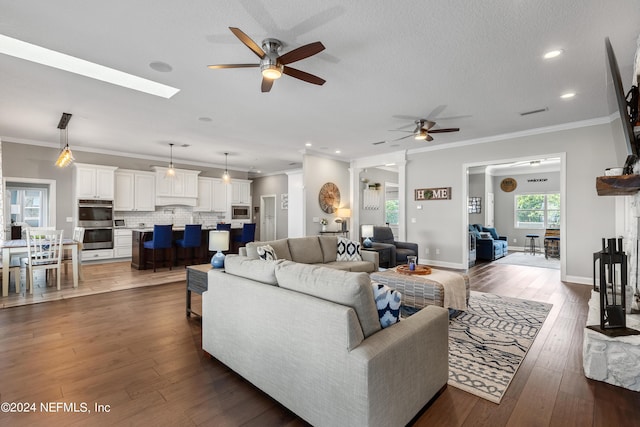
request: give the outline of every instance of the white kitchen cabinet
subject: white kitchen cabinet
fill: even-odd
[[[226,212],[228,208],[227,203],[227,186],[222,180],[214,178],[200,177],[198,180],[198,200],[196,205],[193,210],[196,212]]]
[[[232,187],[231,192],[231,204],[251,204],[251,191],[250,187],[251,181],[244,181],[234,180],[231,184]]]
[[[115,186],[114,211],[155,211],[155,174],[151,172],[128,170],[119,170],[115,172]]]
[[[132,257],[132,229],[114,229],[114,242],[113,257],[115,258]]]
[[[166,176],[167,167],[154,166],[155,174],[155,187],[156,205],[184,204],[194,206],[198,197],[198,176],[200,172],[191,170],[175,169],[175,176],[171,178]]]
[[[75,195],[76,199],[99,199],[114,200],[114,180],[116,167],[75,163],[74,179]]]
[[[221,180],[214,180],[213,185],[213,190],[212,211],[217,212],[227,212],[228,208],[227,197],[227,185]]]

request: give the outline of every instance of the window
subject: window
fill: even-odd
[[[560,193],[550,193],[548,194],[523,194],[515,196],[515,228],[526,229],[535,229],[560,228]]]
[[[43,227],[48,225],[47,222],[48,214],[47,210],[48,204],[48,192],[46,188],[17,188],[8,186],[7,189],[9,190],[11,203],[10,208],[10,217],[11,223],[26,223],[33,227]]]
[[[386,183],[385,188],[385,223],[386,223],[392,226],[397,226],[399,223],[399,209],[398,190],[398,186],[390,183]]]

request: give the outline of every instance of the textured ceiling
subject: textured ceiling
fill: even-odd
[[[191,0],[187,2],[148,0],[99,2],[0,0],[0,33],[179,88],[181,92],[167,100],[0,54],[0,136],[1,140],[59,145],[58,122],[63,111],[74,114],[68,128],[71,149],[106,150],[159,159],[168,158],[168,142],[190,145],[173,149],[175,162],[215,166],[224,165],[224,152],[229,152],[229,168],[274,172],[300,165],[303,149],[345,160],[406,149],[459,142],[579,121],[606,117],[604,37],[610,37],[626,85],[630,85],[640,19],[640,0],[549,0],[486,0],[479,2],[407,0],[400,3],[378,0],[242,1]],[[294,66],[328,80],[324,86],[311,85],[287,76],[276,81],[270,93],[261,93],[258,68],[209,70],[207,64],[257,62],[257,57],[228,30],[229,25],[239,27],[259,44],[265,37],[277,38],[285,42],[284,52],[314,41],[322,41],[327,50]],[[412,121],[395,117],[399,115],[436,120],[438,127],[461,127],[461,132],[435,135],[431,144],[408,138],[397,143],[371,144],[407,135],[392,129],[411,129]],[[159,60],[174,67],[171,73],[156,72],[148,65]],[[566,52],[556,59],[542,60],[543,52],[560,48]],[[572,100],[562,100],[559,95],[570,90],[577,93]],[[548,107],[546,112],[524,116],[518,113]]]

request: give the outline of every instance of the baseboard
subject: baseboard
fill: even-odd
[[[593,286],[593,278],[591,277],[571,276],[566,276],[565,280],[563,281],[567,282],[579,284],[589,285]]]
[[[453,263],[440,261],[436,260],[426,259],[419,259],[419,264],[423,264],[435,267],[439,267],[462,270],[467,270],[469,266],[459,263]]]

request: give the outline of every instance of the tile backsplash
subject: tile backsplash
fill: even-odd
[[[114,219],[124,219],[126,227],[150,227],[156,224],[172,224],[176,226],[180,226],[192,223],[207,225],[214,225],[221,222],[231,222],[223,212],[193,212],[192,208],[184,206],[158,206],[155,212],[140,212],[118,211],[114,211]]]

